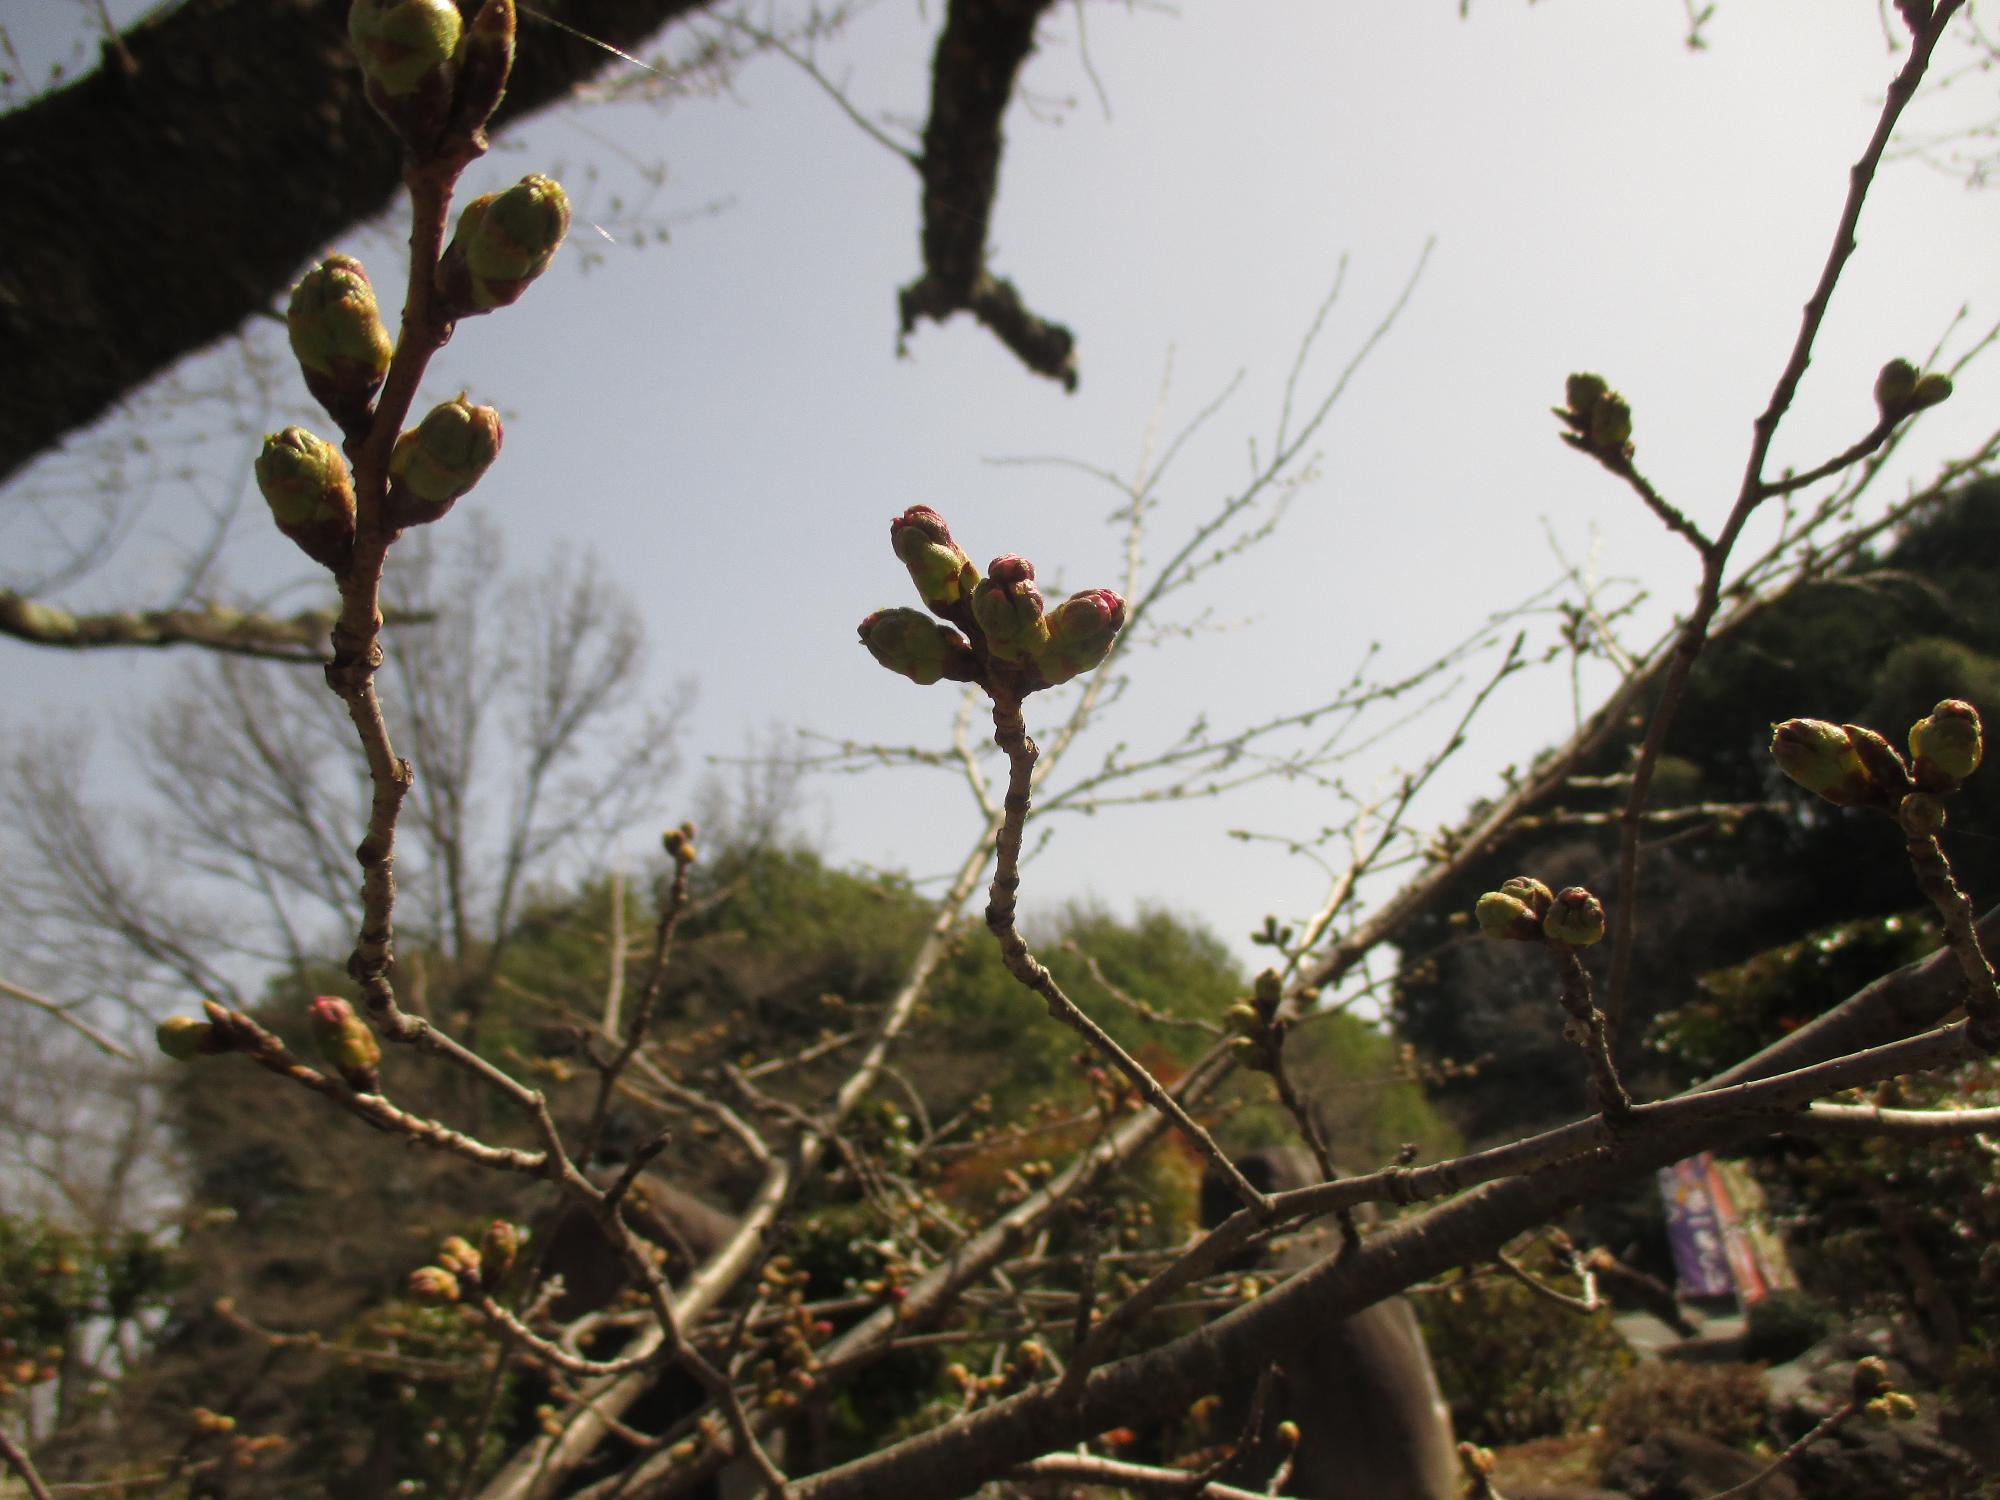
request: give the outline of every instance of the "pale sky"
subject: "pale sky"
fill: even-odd
[[[432,370],[429,400],[467,390],[508,416],[503,459],[467,502],[500,523],[517,563],[560,543],[592,548],[646,612],[657,683],[699,679],[691,755],[734,754],[773,725],[870,742],[947,744],[954,699],[881,672],[854,643],[854,623],[874,607],[915,602],[887,543],[887,520],[916,502],[938,507],[977,562],[1017,550],[1063,591],[1119,581],[1113,492],[1073,470],[992,465],[990,459],[1052,455],[1129,474],[1170,367],[1164,431],[1177,431],[1242,371],[1243,384],[1184,451],[1161,492],[1149,556],[1163,558],[1267,453],[1296,343],[1347,256],[1346,285],[1298,389],[1309,408],[1389,307],[1429,241],[1436,246],[1403,319],[1360,371],[1314,443],[1316,473],[1272,541],[1232,562],[1179,617],[1210,609],[1229,630],[1134,656],[1130,691],[1076,765],[1169,742],[1200,713],[1222,727],[1329,697],[1378,640],[1385,674],[1408,669],[1555,575],[1551,530],[1572,559],[1644,583],[1657,627],[1690,596],[1696,567],[1627,491],[1557,441],[1550,411],[1571,369],[1599,369],[1634,403],[1639,466],[1682,508],[1712,526],[1733,497],[1755,417],[1783,364],[1885,84],[1899,63],[1868,0],[1722,0],[1699,53],[1673,0],[1606,5],[1438,0],[1184,0],[1176,7],[1103,3],[1074,8],[1053,12],[1024,82],[1041,107],[1012,109],[991,260],[1036,309],[1079,334],[1082,387],[1066,396],[969,323],[923,327],[897,361],[894,292],[917,271],[918,181],[783,59],[748,64],[725,99],[607,105],[544,115],[467,174],[468,196],[546,170],[568,182],[580,209],[571,245],[518,307],[466,323]],[[1917,159],[1885,172],[1778,460],[1810,466],[1870,427],[1874,371],[1896,354],[1920,360],[1964,306],[1973,330],[2000,319],[2000,199]],[[1030,912],[1076,895],[1158,903],[1201,917],[1241,950],[1266,911],[1294,920],[1322,897],[1319,872],[1228,829],[1308,836],[1336,813],[1322,792],[1287,783],[1215,803],[1066,820],[1025,888]],[[961,786],[934,770],[814,781],[807,826],[834,858],[929,875],[955,866],[977,822]],[[60,654],[0,642],[0,733],[58,712],[102,717],[169,687],[186,653]],[[935,5],[880,0],[821,56],[861,111],[907,124],[925,113]],[[114,569],[64,598],[153,603],[196,523],[255,453],[251,431],[204,447],[193,483],[159,485]],[[1436,824],[1494,785],[1489,769],[1561,736],[1571,723],[1566,674],[1518,682],[1423,809]],[[1886,498],[1990,429],[2000,378],[1978,368],[1903,448]],[[253,495],[224,577],[247,593],[297,579],[286,608],[331,594],[265,526]],[[29,58],[61,52],[84,10],[49,0],[0,0],[0,23]],[[1988,73],[1918,106],[1920,125],[2000,114]],[[1345,773],[1371,787],[1435,742],[1443,719],[1384,743]],[[367,260],[387,308],[401,301],[393,230],[341,243]],[[612,194],[672,221],[670,243],[633,248]],[[0,556],[32,545],[0,496]],[[25,482],[72,483],[60,457]]]

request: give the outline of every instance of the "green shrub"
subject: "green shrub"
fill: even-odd
[[[1628,1447],[1666,1428],[1683,1429],[1736,1448],[1749,1449],[1764,1433],[1767,1394],[1762,1368],[1754,1365],[1656,1362],[1633,1366],[1616,1384],[1597,1414],[1601,1430],[1596,1453],[1600,1467]]]

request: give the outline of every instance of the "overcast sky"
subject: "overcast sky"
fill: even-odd
[[[776,726],[863,741],[946,744],[954,700],[879,671],[854,643],[854,622],[874,607],[911,602],[885,523],[914,502],[940,509],[975,560],[1021,551],[1064,590],[1118,582],[1123,546],[1110,489],[1071,468],[995,465],[991,459],[1049,455],[1131,473],[1170,370],[1161,428],[1172,433],[1244,373],[1161,487],[1149,557],[1163,559],[1268,453],[1294,349],[1346,258],[1345,285],[1298,389],[1306,406],[1338,375],[1435,242],[1407,311],[1360,371],[1314,443],[1316,475],[1273,540],[1230,564],[1180,617],[1209,608],[1230,629],[1135,656],[1130,691],[1088,758],[1170,742],[1198,713],[1227,726],[1330,697],[1374,641],[1386,675],[1410,668],[1555,575],[1552,545],[1651,591],[1654,630],[1691,595],[1696,567],[1628,493],[1557,441],[1550,411],[1570,369],[1599,369],[1633,401],[1640,467],[1699,521],[1718,522],[1832,236],[1847,178],[1899,59],[1870,0],[1722,0],[1696,52],[1676,0],[1625,3],[1417,0],[1186,0],[1174,7],[1102,2],[1052,13],[1011,114],[991,259],[1035,309],[1077,331],[1082,386],[1067,396],[970,324],[926,325],[897,360],[894,293],[917,269],[916,175],[851,124],[799,69],[772,57],[745,66],[724,98],[596,105],[541,117],[468,173],[467,193],[549,169],[571,185],[580,209],[570,249],[516,309],[466,323],[434,368],[428,399],[465,389],[508,414],[505,455],[471,499],[526,562],[560,542],[593,549],[645,610],[657,683],[698,679],[695,755],[734,754]],[[1874,371],[1895,354],[1921,359],[1964,306],[1976,328],[2000,318],[2000,198],[1915,157],[1887,170],[1777,461],[1809,466],[1868,429]],[[1029,876],[1030,911],[1076,895],[1164,904],[1204,919],[1238,945],[1267,911],[1296,918],[1322,898],[1320,873],[1226,830],[1308,835],[1336,814],[1324,793],[1290,783],[1217,804],[1072,819]],[[977,816],[948,775],[901,771],[812,783],[808,828],[835,858],[929,875],[956,865]],[[62,712],[107,716],[170,685],[186,655],[46,652],[0,643],[0,732]],[[171,579],[199,513],[247,472],[255,431],[202,447],[194,480],[157,484],[117,566],[63,597],[77,604],[146,602]],[[935,4],[880,0],[821,54],[859,111],[905,131],[925,114]],[[1424,812],[1442,822],[1571,722],[1568,677],[1547,673],[1503,697]],[[1904,446],[1891,489],[1920,480],[1992,425],[1997,382],[1983,369]],[[293,608],[328,594],[251,511],[223,577]],[[0,18],[32,75],[70,48],[86,8],[53,0],[0,0]],[[1924,130],[2000,111],[1989,74],[1973,74],[1917,111]],[[1439,720],[1385,744],[1346,772],[1356,786],[1381,784],[1443,731]],[[401,303],[394,231],[353,239],[387,306]],[[0,495],[0,554],[35,544]],[[77,460],[57,458],[21,483],[72,484]],[[169,408],[143,431],[171,446],[180,420]],[[631,206],[669,242],[633,244]],[[182,379],[241,360],[232,347]]]

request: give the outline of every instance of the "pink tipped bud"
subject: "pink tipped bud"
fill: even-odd
[[[971,681],[977,668],[969,646],[957,632],[914,609],[894,608],[875,612],[864,619],[859,626],[859,639],[881,665],[923,686],[942,680]]]
[[[517,1260],[521,1242],[520,1231],[510,1222],[496,1220],[490,1224],[482,1239],[478,1252],[482,1266],[482,1275],[487,1286],[496,1288],[505,1280]]]
[[[482,1259],[479,1251],[460,1235],[446,1237],[440,1247],[438,1265],[467,1282],[477,1284],[482,1279]]]
[[[255,465],[256,480],[280,530],[312,558],[337,574],[345,571],[351,561],[356,509],[351,477],[338,450],[306,429],[291,427],[267,437]]]
[[[308,272],[293,289],[286,314],[290,343],[311,393],[345,430],[357,427],[367,419],[371,399],[387,374],[394,344],[379,314],[372,286],[359,260],[335,254]]]
[[[1475,906],[1475,917],[1482,933],[1492,939],[1514,941],[1541,941],[1544,937],[1541,916],[1522,900],[1504,891],[1488,891],[1479,896]]]
[[[545,271],[566,234],[570,223],[570,206],[561,185],[543,174],[530,174],[505,192],[478,197],[464,207],[452,240],[439,261],[435,281],[444,316],[461,317],[482,313],[518,300],[530,283]]]
[[[1601,941],[1606,932],[1606,914],[1600,901],[1584,887],[1570,887],[1556,894],[1542,925],[1543,934],[1551,941],[1573,947],[1589,946]]]
[[[370,1094],[379,1092],[380,1045],[373,1033],[347,1002],[337,997],[319,996],[308,1006],[308,1019],[321,1055],[356,1093]]]
[[[986,578],[975,587],[971,600],[972,614],[984,635],[989,655],[999,662],[1022,662],[1042,655],[1050,642],[1050,627],[1041,593],[1034,583],[1034,565],[1019,556],[1007,555],[993,560]]]
[[[1811,719],[1791,719],[1773,726],[1770,750],[1781,772],[1801,787],[1841,807],[1869,800],[1875,789],[1847,731],[1837,724]]]
[[[450,130],[468,135],[482,130],[503,96],[514,59],[517,21],[514,0],[485,0],[465,32],[457,54],[458,74],[451,113]]]
[[[1056,686],[1098,666],[1106,659],[1126,618],[1126,604],[1119,594],[1107,589],[1093,589],[1074,594],[1048,616],[1048,642],[1035,661],[1046,685]]]
[[[1977,769],[1983,758],[1983,726],[1976,707],[1964,700],[1950,699],[1939,702],[1930,714],[1910,727],[1909,743],[1919,782],[1928,790],[1953,790]]]
[[[460,1281],[452,1272],[440,1266],[427,1265],[412,1272],[407,1281],[407,1291],[412,1298],[420,1302],[439,1304],[457,1302],[461,1293]]]
[[[965,552],[955,543],[941,516],[928,506],[913,506],[891,522],[892,549],[907,567],[920,596],[933,613],[946,614],[950,607],[966,600],[977,581],[977,574]]]
[[[1499,889],[1503,893],[1511,896],[1525,904],[1538,919],[1547,915],[1553,903],[1553,892],[1544,883],[1530,877],[1514,877],[1503,883]]]
[[[458,498],[472,489],[498,456],[504,435],[499,413],[491,407],[473,405],[463,394],[432,409],[418,426],[399,435],[388,464],[391,481],[384,512],[385,521],[398,528],[434,522],[447,513]]]
[[[348,23],[350,40],[362,70],[366,96],[415,153],[428,152],[448,117],[463,22],[453,0],[353,0]]]

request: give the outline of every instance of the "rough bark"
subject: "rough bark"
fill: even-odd
[[[397,147],[365,101],[345,38],[346,0],[191,0],[170,14],[126,34],[91,76],[0,118],[0,169],[9,185],[7,213],[0,217],[0,339],[9,353],[9,398],[0,404],[0,482],[150,377],[276,304],[302,265],[353,223],[382,211],[401,183]],[[539,110],[619,59],[613,52],[525,14],[519,61],[495,126]],[[539,0],[536,8],[626,51],[705,0]]]

